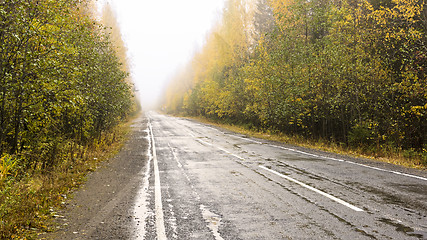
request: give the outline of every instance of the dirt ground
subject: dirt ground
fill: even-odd
[[[100,167],[94,172],[87,176],[87,181],[80,189],[76,190],[66,204],[66,207],[57,213],[58,231],[48,234],[40,236],[41,239],[129,239],[132,235],[132,227],[135,221],[133,210],[136,195],[140,187],[143,177],[144,169],[148,159],[147,153],[148,149],[148,142],[146,129],[147,121],[145,117],[141,117],[133,122],[131,135],[122,150],[114,157],[102,163]]]

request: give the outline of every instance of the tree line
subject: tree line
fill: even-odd
[[[102,26],[93,11],[93,3],[88,0],[0,0],[0,156],[4,166],[12,157],[21,170],[32,169],[49,169],[65,160],[73,160],[77,152],[83,154],[84,148],[99,140],[103,132],[108,131],[128,116],[134,106],[132,90],[126,79],[129,75],[118,57],[117,47],[113,45],[106,27]]]
[[[168,112],[202,116],[245,125],[251,128],[304,136],[313,139],[325,139],[349,146],[375,150],[382,149],[410,151],[423,157],[427,163],[427,9],[423,0],[260,0],[256,1],[228,0],[224,8],[222,18],[206,38],[205,44],[194,56],[192,60],[171,82],[165,96],[164,107]]]

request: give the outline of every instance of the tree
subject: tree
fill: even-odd
[[[427,26],[427,11],[424,2],[416,0],[367,1],[281,0],[258,1],[252,10],[245,1],[229,0],[225,7],[222,20],[208,37],[205,46],[193,57],[192,73],[187,78],[193,78],[193,82],[181,97],[184,110],[191,114],[201,114],[213,118],[242,123],[254,127],[340,142],[349,146],[380,150],[384,148],[414,149],[421,153],[426,150],[427,138],[427,64],[426,34]]]
[[[101,32],[102,28],[86,8],[86,1],[14,0],[0,3],[1,26],[0,75],[0,156],[4,153],[41,157],[29,157],[27,162],[37,166],[39,162],[44,167],[53,165],[59,144],[75,140],[77,144],[87,144],[90,139],[99,136],[100,132],[107,130],[127,115],[131,105],[131,93],[128,85],[124,80],[127,74],[123,71],[107,36]]]

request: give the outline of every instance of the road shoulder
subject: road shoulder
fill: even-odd
[[[58,230],[56,232],[42,236],[41,239],[129,239],[132,233],[130,233],[134,220],[133,215],[133,208],[135,197],[138,193],[139,187],[143,178],[143,170],[146,166],[148,158],[147,154],[149,142],[147,138],[148,132],[146,131],[147,121],[146,117],[140,117],[132,123],[130,136],[122,150],[114,157],[102,163],[98,169],[87,176],[87,182],[79,189],[75,191],[71,199],[67,201],[64,208],[57,215]]]

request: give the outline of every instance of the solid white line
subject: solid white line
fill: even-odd
[[[149,188],[150,169],[151,163],[153,157],[151,151],[151,145],[152,147],[151,140],[150,131],[148,128],[147,133],[148,131],[149,150],[147,153],[148,160],[147,165],[145,171],[143,175],[142,188],[138,192],[138,197],[135,203],[134,209],[135,215],[135,219],[138,224],[136,227],[137,230],[133,238],[137,240],[144,240],[147,231],[146,228],[146,221],[148,209],[147,204],[148,206],[147,197],[148,193],[147,192]]]
[[[376,167],[374,167],[364,164],[358,163],[351,161],[340,159],[329,157],[312,154],[306,152],[293,149],[270,144],[269,146],[277,148],[302,154],[313,157],[326,159],[334,161],[343,162],[371,169],[384,172],[396,174],[417,179],[427,181],[427,178],[421,177],[416,175],[408,174],[400,172],[389,170],[384,169]]]
[[[206,145],[213,146],[212,144],[207,142],[200,139],[197,139],[195,140],[201,143]]]
[[[231,155],[241,160],[246,160],[244,158],[239,156],[235,154],[230,153]]]
[[[224,133],[217,129],[209,126],[205,126],[205,127],[218,132],[224,134]]]
[[[291,151],[313,157],[327,159],[340,162],[343,162],[375,170],[404,176],[421,180],[426,181],[427,181],[427,178],[415,175],[400,172],[389,170],[384,169],[376,167],[373,167],[368,165],[355,162],[346,160],[333,158],[331,157],[321,156],[294,149],[279,146],[275,145],[269,144],[269,146],[286,150]],[[234,135],[230,135],[247,141],[262,145],[263,143],[258,141],[247,138],[245,138],[238,136]],[[212,127],[207,127],[215,130],[224,134],[224,133]]]
[[[241,160],[245,160],[244,158],[232,153],[232,152],[229,151],[223,148],[216,146],[215,146],[212,144],[207,142],[200,139],[197,139],[195,140],[203,144],[207,145],[212,146],[224,152]]]
[[[264,144],[262,142],[254,140],[247,138],[242,137],[234,135],[230,135],[236,137],[237,138],[252,142],[259,144]]]
[[[156,223],[156,227],[157,239],[160,240],[167,240],[164,223],[164,218],[162,206],[161,192],[160,177],[157,158],[155,145],[154,136],[152,129],[151,123],[149,123],[149,127],[151,135],[152,142],[153,160],[154,167],[155,183],[155,209]]]
[[[345,206],[355,211],[362,212],[363,210],[353,205],[333,196],[315,188],[308,185],[297,180],[282,174],[270,169],[260,165],[259,167],[277,175],[288,180],[298,184],[306,188],[322,195]],[[235,154],[234,154],[227,150],[209,143],[205,141],[198,139],[196,140],[200,142],[200,143],[215,147],[222,151],[223,151],[233,156],[242,160],[244,160],[245,159],[241,157]]]
[[[298,153],[313,157],[326,159],[340,162],[344,162],[346,163],[355,165],[379,171],[395,174],[404,176],[421,180],[427,181],[427,178],[418,176],[416,175],[408,174],[400,172],[389,170],[384,169],[376,167],[373,167],[368,165],[355,162],[346,160],[329,157],[317,155],[294,149],[284,147],[271,144],[269,144],[269,146],[281,149]],[[261,145],[264,143],[257,141],[247,138],[239,137],[239,136],[232,135],[232,136],[248,141],[256,143]]]
[[[345,206],[355,211],[362,212],[363,210],[351,204],[344,201],[329,194],[310,186],[297,180],[282,174],[270,169],[263,166],[258,166],[261,168],[279,176],[293,182],[298,184],[306,188],[322,195]]]

